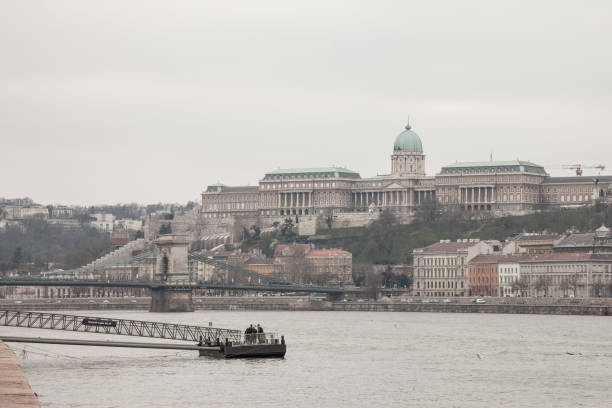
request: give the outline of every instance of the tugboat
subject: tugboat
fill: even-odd
[[[263,335],[247,335],[245,337],[245,342],[235,343],[228,340],[221,342],[217,340],[214,344],[209,341],[198,343],[199,348],[199,356],[222,358],[284,358],[286,351],[286,346],[284,336],[279,338],[273,335],[266,339]]]

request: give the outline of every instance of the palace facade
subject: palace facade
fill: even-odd
[[[521,214],[552,206],[578,206],[591,204],[597,199],[612,201],[612,176],[582,177],[551,177],[542,166],[531,162],[518,160],[505,161],[459,162],[444,166],[438,174],[429,177],[425,173],[425,157],[421,139],[408,124],[395,140],[391,157],[391,174],[363,178],[356,172],[342,167],[279,169],[266,173],[257,186],[227,186],[220,183],[210,185],[202,194],[201,215],[206,219],[237,217],[280,217],[290,215],[344,214],[382,211],[387,208],[409,219],[416,209],[426,204],[435,202],[439,205],[476,213],[485,212],[495,215]]]

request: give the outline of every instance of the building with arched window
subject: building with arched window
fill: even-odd
[[[390,173],[362,179],[358,172],[341,167],[277,169],[267,172],[256,186],[229,186],[219,183],[209,185],[202,194],[201,214],[204,219],[218,219],[237,217],[268,217],[305,216],[321,214],[343,214],[346,218],[353,214],[378,212],[388,209],[398,214],[403,222],[410,222],[416,209],[434,203],[439,207],[477,214],[484,213],[493,216],[524,214],[548,207],[560,206],[571,207],[591,204],[596,200],[612,200],[612,176],[582,177],[550,177],[543,166],[524,160],[465,162],[453,163],[443,167],[436,176],[427,176],[425,170],[425,155],[421,138],[409,124],[395,137],[391,158]]]

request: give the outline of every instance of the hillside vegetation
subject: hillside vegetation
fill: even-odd
[[[391,213],[383,213],[379,219],[367,227],[329,230],[329,232],[323,231],[326,235],[310,239],[320,247],[336,247],[343,248],[353,253],[353,262],[368,264],[412,264],[412,249],[425,246],[442,239],[474,238],[503,240],[515,234],[526,232],[549,232],[560,233],[570,230],[589,232],[603,224],[612,225],[612,207],[600,205],[588,208],[555,210],[524,216],[514,216],[485,220],[471,220],[439,216],[429,221],[419,220],[407,225],[399,225]]]
[[[48,267],[67,269],[79,267],[97,258],[110,250],[110,244],[108,235],[86,226],[76,230],[66,229],[56,225],[48,225],[46,221],[41,219],[31,219],[23,222],[23,226],[9,226],[4,231],[0,230],[0,276],[7,271],[36,272],[50,268]]]

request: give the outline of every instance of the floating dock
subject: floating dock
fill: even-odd
[[[286,352],[286,344],[283,336],[278,337],[276,333],[244,334],[238,330],[225,329],[202,326],[195,326],[178,324],[97,317],[35,312],[20,312],[0,310],[0,326],[7,326],[115,335],[144,337],[192,342],[189,344],[165,343],[119,342],[104,340],[66,339],[31,337],[0,336],[0,340],[8,342],[34,343],[89,346],[187,350],[198,351],[200,356],[218,357],[223,358],[272,357],[283,358]]]
[[[199,355],[202,356],[220,358],[284,358],[286,351],[286,345],[284,343],[268,344],[241,344],[235,345],[231,343],[222,344],[217,348],[207,348],[199,350]]]

